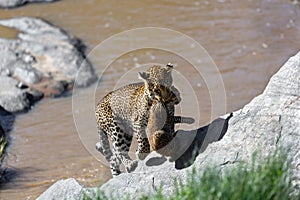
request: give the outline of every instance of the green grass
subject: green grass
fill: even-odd
[[[188,175],[187,184],[183,184],[182,181],[175,181],[176,191],[172,196],[168,197],[163,196],[161,188],[155,195],[145,196],[141,198],[144,200],[163,200],[167,199],[172,200],[188,200],[192,199],[215,200],[286,200],[300,200],[299,188],[293,188],[291,177],[291,173],[290,162],[287,158],[287,151],[282,149],[274,152],[264,159],[260,159],[257,154],[253,156],[252,162],[250,164],[240,163],[235,167],[224,169],[221,174],[220,169],[215,167],[206,168],[201,176],[194,168]],[[99,192],[98,197],[90,198],[84,198],[90,200],[95,199],[97,200],[108,199],[103,193]]]
[[[92,192],[90,195],[86,193],[83,194],[83,200],[109,200],[109,199],[103,192],[99,190],[100,191],[95,192],[97,193]],[[91,194],[93,197],[90,197]]]
[[[2,164],[2,161],[4,157],[5,152],[5,148],[7,144],[7,141],[5,137],[4,130],[3,132],[0,126],[0,179],[1,181],[1,176],[2,172],[1,168]]]
[[[4,137],[0,137],[0,161],[4,153],[5,148],[7,143],[5,138]]]

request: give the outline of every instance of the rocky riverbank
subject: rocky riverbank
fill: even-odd
[[[115,194],[122,196],[129,194],[137,199],[143,194],[148,194],[153,192],[162,185],[162,191],[164,195],[169,195],[173,193],[175,189],[174,184],[174,178],[178,178],[185,179],[188,170],[194,167],[201,172],[206,166],[213,165],[217,166],[220,170],[237,165],[237,161],[244,161],[249,162],[253,153],[258,150],[262,151],[263,155],[267,155],[278,146],[285,146],[290,148],[288,153],[292,161],[292,167],[293,181],[294,185],[300,185],[300,83],[300,53],[290,58],[284,65],[272,78],[262,94],[253,99],[252,101],[241,109],[233,113],[233,117],[229,121],[227,130],[226,119],[223,124],[218,124],[219,128],[215,126],[210,126],[206,127],[205,137],[201,139],[196,136],[192,144],[196,147],[199,154],[191,166],[180,170],[176,169],[176,163],[165,162],[160,165],[146,166],[150,159],[157,157],[154,153],[144,162],[140,162],[138,167],[135,172],[129,174],[125,173],[118,176],[110,180],[100,188],[106,195]],[[87,190],[74,179],[67,179],[58,181],[42,194],[38,199],[80,199]],[[204,131],[205,127],[198,130]],[[179,134],[184,131],[178,131]],[[218,142],[212,142],[220,139]]]
[[[20,31],[16,39],[8,39],[0,38],[0,54],[2,55],[0,59],[0,83],[1,87],[0,94],[0,105],[6,110],[10,112],[19,112],[30,108],[33,104],[44,96],[57,97],[63,95],[73,87],[76,75],[78,79],[76,83],[80,86],[87,86],[95,81],[96,77],[91,63],[85,59],[84,51],[85,47],[80,40],[74,37],[63,30],[41,19],[25,17],[19,18],[0,20],[0,25],[12,28]]]
[[[10,19],[0,20],[0,25],[15,29],[19,32],[16,39],[10,39],[0,38],[0,99],[0,162],[3,158],[2,154],[6,143],[5,133],[12,129],[15,117],[14,114],[28,110],[38,101],[45,97],[58,97],[67,94],[73,87],[77,78],[76,84],[80,87],[88,86],[96,80],[96,76],[91,63],[87,60],[84,52],[86,47],[81,41],[65,31],[48,22],[37,18],[23,17]]]
[[[0,0],[0,8],[14,8],[25,5],[25,4],[32,3],[45,3],[57,1],[59,0]]]

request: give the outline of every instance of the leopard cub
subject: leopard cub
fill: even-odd
[[[175,144],[173,140],[175,136],[174,124],[179,123],[185,123],[190,124],[194,123],[194,119],[189,117],[174,116],[174,105],[178,104],[180,100],[179,93],[177,89],[172,86],[170,90],[166,90],[162,101],[154,101],[150,109],[149,118],[147,128],[147,136],[148,136],[151,148],[160,154],[167,157],[171,157],[175,149]]]

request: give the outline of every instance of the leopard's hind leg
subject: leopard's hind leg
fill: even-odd
[[[118,154],[115,152],[114,151],[112,157],[111,155],[110,164],[110,169],[113,177],[114,177],[120,174],[121,173],[120,168],[121,160],[119,158]]]
[[[105,158],[108,162],[110,162],[112,154],[110,147],[110,146],[107,134],[100,128],[98,128],[99,137],[99,141],[100,142],[96,143],[96,148]]]
[[[129,152],[130,146],[132,142],[132,134],[128,134],[123,131],[122,129],[118,128],[116,128],[112,135],[112,143],[114,151],[114,153],[117,157],[124,165],[127,172],[131,172],[135,170],[138,164],[136,160],[132,161],[128,154]]]
[[[114,177],[120,174],[121,173],[120,168],[120,164],[121,162],[116,152],[114,150],[113,152],[111,151],[109,142],[107,134],[100,128],[98,128],[99,137],[99,141],[96,145],[96,149],[102,154],[109,163],[111,172]]]

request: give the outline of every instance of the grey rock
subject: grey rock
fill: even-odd
[[[6,111],[11,112],[18,112],[29,109],[33,103],[41,99],[43,95],[43,94],[33,89],[27,88],[20,88],[20,82],[10,77],[6,76],[1,76],[0,74],[0,86],[1,84],[0,93],[0,106],[4,108]]]
[[[184,180],[188,171],[194,166],[201,173],[205,167],[213,165],[218,166],[222,169],[226,165],[231,167],[235,165],[237,160],[242,160],[249,162],[253,153],[258,150],[264,155],[268,155],[276,146],[281,145],[290,148],[289,155],[292,160],[293,178],[295,185],[300,185],[300,172],[299,168],[300,164],[300,52],[289,60],[284,65],[271,79],[268,85],[263,93],[254,99],[242,109],[235,112],[229,122],[228,129],[223,138],[219,141],[209,144],[204,152],[201,151],[192,166],[181,170],[176,170],[174,164],[166,162],[159,166],[143,168],[138,167],[135,172],[128,174],[125,173],[110,180],[100,188],[108,195],[112,192],[122,196],[128,193],[133,198],[137,199],[143,194],[147,194],[153,192],[162,184],[163,194],[168,195],[172,194],[175,190],[174,185],[174,178],[181,178]],[[210,137],[210,133],[205,137]]]
[[[62,180],[59,181],[55,183],[37,198],[37,200],[79,200],[83,196],[84,190],[83,188],[75,179],[71,178],[70,179]]]
[[[0,8],[13,8],[18,7],[24,5],[28,3],[36,3],[49,2],[53,2],[58,0],[0,0]]]
[[[2,107],[0,105],[0,126],[2,126],[2,127],[4,131],[4,132],[8,132],[12,130],[15,119],[15,115],[7,111]]]
[[[300,164],[300,52],[288,60],[284,65],[271,79],[263,93],[255,98],[247,105],[242,109],[234,113],[233,117],[230,121],[228,131],[222,140],[209,146],[207,150],[196,159],[195,166],[200,169],[212,162],[219,165],[226,163],[233,163],[239,159],[247,161],[251,161],[251,154],[257,150],[262,150],[264,154],[267,154],[277,146],[280,145],[290,148],[289,155],[292,159],[292,165],[294,172],[294,177],[295,183],[300,184],[300,171],[296,169]]]
[[[16,79],[32,89],[42,92],[44,96],[57,97],[62,95],[73,87],[76,81],[77,86],[82,87],[88,86],[95,81],[97,77],[91,64],[86,58],[84,52],[85,47],[80,40],[67,33],[63,30],[41,19],[26,17],[0,20],[1,25],[17,29],[19,32],[17,39],[6,39],[0,38],[0,75]],[[5,108],[10,104],[16,104],[8,106],[12,108],[8,111],[15,112],[30,107],[29,102],[24,94],[19,90],[15,89],[15,84],[11,84],[12,91],[16,92],[13,98],[13,92],[9,92],[7,97],[0,96],[0,104]]]
[[[29,102],[26,98],[26,94],[21,90],[18,87],[17,89],[18,81],[12,78],[4,76],[0,76],[0,83],[1,87],[0,94],[0,105],[6,110],[10,112],[19,111],[26,109],[30,106]]]
[[[14,76],[23,81],[29,84],[34,84],[40,82],[42,78],[42,73],[40,72],[35,68],[31,67],[32,66],[26,63],[20,62],[17,64],[15,64],[15,69],[13,75]]]
[[[41,19],[26,17],[21,18],[16,18],[4,20],[0,20],[0,25],[6,26],[21,31],[18,35],[18,40],[9,40],[9,46],[7,44],[7,40],[5,45],[9,47],[8,50],[13,51],[24,63],[33,62],[30,66],[44,73],[51,73],[54,79],[69,79],[73,82],[77,76],[77,84],[80,86],[86,86],[92,83],[96,77],[93,68],[88,60],[86,60],[83,51],[85,47],[79,39],[75,38],[61,29]],[[77,72],[79,72],[78,77]]]
[[[101,186],[100,190],[104,192],[107,196],[118,199],[120,197],[125,196],[129,194],[131,199],[139,199],[143,195],[148,195],[156,192],[162,185],[164,194],[169,195],[173,193],[175,188],[173,188],[175,178],[179,178],[184,180],[186,174],[180,171],[184,170],[176,170],[174,166],[174,162],[170,162],[163,159],[160,155],[153,151],[146,159],[144,162],[140,161],[137,168],[134,172],[130,173],[123,173],[116,177],[109,180],[108,182]],[[156,161],[159,159],[162,159],[162,163]],[[152,164],[156,162],[159,165]]]

